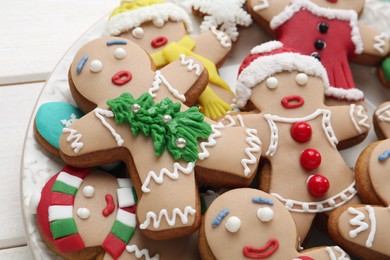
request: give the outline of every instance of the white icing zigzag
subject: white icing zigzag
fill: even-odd
[[[331,260],[350,260],[349,256],[339,247],[338,246],[334,246],[332,247],[327,247],[326,250],[329,255]],[[340,253],[340,257],[337,257],[333,250],[333,248],[336,252]]]
[[[127,245],[126,248],[127,252],[132,253],[134,252],[136,257],[139,259],[143,257],[145,257],[145,260],[159,260],[160,258],[159,254],[157,254],[152,257],[150,257],[148,249],[144,249],[140,250],[136,245]]]
[[[363,107],[359,105],[357,107],[355,104],[351,104],[350,109],[350,116],[355,128],[358,132],[358,133],[362,133],[362,130],[360,126],[362,126],[366,128],[370,128],[370,126],[368,123],[369,120],[368,115],[363,113],[365,111]],[[357,123],[354,117],[355,110],[356,111],[357,118],[360,119]]]
[[[350,220],[350,224],[354,226],[359,226],[354,230],[352,230],[348,233],[351,238],[355,238],[358,234],[368,229],[369,225],[368,224],[364,222],[365,218],[365,215],[361,212],[352,207],[348,207],[348,213],[356,215],[356,217],[355,217]],[[367,205],[365,207],[366,211],[367,210],[370,222],[371,222],[371,228],[368,236],[366,242],[366,247],[371,248],[374,240],[374,239],[376,231],[376,219],[374,210],[371,206]]]
[[[220,42],[221,46],[222,46],[226,48],[231,47],[232,44],[231,44],[229,36],[224,33],[221,31],[217,30],[215,26],[212,26],[210,30],[216,37]]]
[[[193,172],[192,171],[194,167],[194,163],[190,162],[187,166],[186,168],[180,165],[180,163],[176,162],[173,165],[173,172],[170,171],[166,168],[161,169],[159,175],[156,174],[156,172],[152,171],[149,172],[142,186],[142,190],[144,193],[148,193],[151,191],[148,187],[150,183],[151,179],[152,179],[158,184],[162,184],[164,180],[164,175],[174,180],[177,180],[179,177],[179,171],[183,172],[184,174],[188,175]]]
[[[113,118],[114,116],[113,112],[109,110],[105,110],[100,108],[96,108],[94,111],[95,115],[101,122],[110,132],[115,139],[117,143],[118,146],[122,146],[124,142],[123,138],[119,135],[111,125],[107,122],[103,116],[105,116],[109,118]]]
[[[244,158],[241,162],[244,168],[244,175],[247,176],[251,171],[249,167],[248,168],[248,164],[254,164],[257,162],[256,158],[253,154],[253,153],[257,153],[261,151],[260,146],[261,148],[261,142],[257,136],[257,130],[255,129],[246,129],[246,133],[248,136],[246,139],[247,143],[251,146],[245,149],[245,152],[249,158],[249,159]]]
[[[153,221],[153,227],[157,229],[158,228],[160,227],[160,224],[163,217],[165,218],[169,226],[173,227],[176,223],[176,218],[177,214],[180,218],[180,219],[183,224],[187,224],[188,222],[188,215],[195,215],[197,211],[190,206],[186,206],[183,213],[180,209],[176,208],[172,211],[172,218],[169,218],[167,209],[162,209],[159,214],[158,219],[156,213],[149,211],[146,215],[146,220],[140,225],[140,229],[144,229],[148,228],[151,222],[152,219]]]
[[[379,52],[379,53],[384,54],[384,48],[386,44],[386,41],[388,41],[388,38],[386,33],[382,32],[381,34],[374,37],[375,44],[374,45],[374,49]]]
[[[152,84],[152,86],[148,91],[149,94],[154,98],[158,95],[154,93],[156,92],[160,89],[160,85],[161,83],[164,84],[173,96],[183,102],[187,101],[186,100],[185,96],[182,94],[170,84],[162,74],[161,71],[157,70],[155,73],[155,80]]]
[[[63,128],[63,133],[69,133],[69,134],[66,140],[69,142],[73,140],[72,145],[71,143],[71,148],[73,148],[75,153],[77,154],[79,151],[85,145],[79,140],[83,137],[82,136],[81,134],[77,134],[77,132],[75,129],[67,128]]]
[[[187,66],[187,70],[190,71],[195,70],[195,74],[196,76],[200,76],[202,72],[201,71],[200,65],[195,63],[193,59],[187,59],[186,61],[186,55],[180,53],[181,65],[186,66]]]
[[[257,12],[258,11],[265,9],[267,9],[270,5],[268,0],[259,0],[260,4],[256,5],[253,6],[253,10]]]
[[[375,114],[377,117],[379,121],[384,122],[382,121],[389,122],[390,122],[390,105],[387,105],[383,107],[384,108],[378,109],[375,113]],[[380,115],[383,113],[385,115]]]

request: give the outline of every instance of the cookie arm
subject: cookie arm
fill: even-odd
[[[308,250],[302,251],[300,256],[301,258],[298,257],[297,259],[306,259],[306,258],[303,257],[307,257],[307,259],[329,259],[329,260],[333,259],[338,260],[345,260],[350,259],[347,253],[339,247],[337,246],[330,246],[326,247],[321,247],[315,248]]]
[[[369,118],[366,111],[363,106],[359,105],[352,104],[349,106],[331,107],[332,114],[331,117],[331,124],[334,130],[334,133],[338,141],[344,141],[358,137],[367,135],[371,125]]]
[[[390,44],[389,37],[386,33],[378,31],[373,28],[362,23],[358,24],[361,37],[363,44],[363,52],[357,57],[353,61],[357,63],[372,65],[378,65],[384,58],[388,56],[390,48]]]

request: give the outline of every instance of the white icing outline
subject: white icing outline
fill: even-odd
[[[169,218],[168,213],[169,212],[165,209],[160,210],[158,218],[157,217],[156,213],[151,211],[147,212],[146,217],[146,221],[145,219],[144,223],[140,224],[140,229],[144,229],[148,228],[152,219],[153,219],[153,226],[156,230],[160,227],[160,223],[163,217],[164,217],[167,223],[170,227],[176,225],[176,218],[177,214],[180,218],[180,219],[183,224],[187,224],[188,222],[188,215],[195,215],[197,211],[190,206],[186,206],[183,213],[181,210],[177,208],[173,209],[172,214],[172,218]]]
[[[333,9],[329,8],[321,7],[315,4],[308,0],[292,0],[290,5],[286,6],[284,10],[273,18],[270,23],[270,27],[274,30],[279,27],[290,19],[298,12],[303,9],[307,10],[313,14],[320,17],[324,17],[331,20],[338,19],[344,21],[348,21],[351,28],[351,39],[355,46],[355,54],[359,54],[363,53],[364,49],[363,42],[360,33],[358,22],[358,16],[356,11],[352,10]]]
[[[181,65],[183,66],[187,66],[187,69],[190,73],[193,70],[195,70],[195,75],[199,77],[201,74],[202,73],[200,65],[194,62],[194,60],[189,58],[189,59],[186,60],[187,56],[184,54],[180,54]]]
[[[187,175],[191,174],[194,168],[195,164],[192,162],[188,163],[187,167],[183,167],[179,162],[175,162],[173,165],[173,172],[172,172],[166,168],[162,168],[159,173],[159,175],[158,175],[153,171],[149,171],[149,172],[143,184],[142,185],[141,189],[144,193],[148,193],[152,191],[147,187],[150,185],[151,180],[153,180],[158,184],[162,184],[164,180],[164,176],[166,175],[168,177],[173,180],[177,180],[179,177],[179,171]]]
[[[257,5],[253,5],[252,10],[253,8],[253,11],[257,12],[268,8],[270,5],[268,0],[257,0],[261,3]]]
[[[72,113],[69,120],[65,119],[60,120],[61,124],[66,127],[69,127],[70,125],[78,120],[77,116],[73,113]]]
[[[333,130],[330,120],[331,115],[331,111],[326,109],[318,109],[310,115],[302,118],[287,118],[269,114],[264,114],[263,116],[266,120],[269,126],[271,134],[270,140],[270,144],[266,152],[266,155],[272,157],[276,154],[278,147],[278,130],[277,126],[275,122],[289,123],[306,122],[312,120],[321,115],[322,115],[322,127],[325,134],[331,146],[335,149],[338,141]]]
[[[384,121],[385,122],[390,122],[390,104],[387,105],[379,109],[375,112],[375,116],[376,115],[378,120],[382,122]],[[385,116],[381,115],[382,112],[383,114],[384,112]]]
[[[128,253],[132,253],[134,252],[136,258],[141,259],[139,258],[145,257],[145,260],[159,260],[160,258],[159,254],[158,253],[156,254],[152,257],[150,257],[149,250],[145,248],[141,250],[135,245],[128,245],[126,246],[126,250]]]
[[[363,114],[363,110],[364,112],[365,110],[361,105],[351,104],[349,114],[352,122],[354,126],[358,133],[362,133],[363,131],[361,127],[359,126],[362,126],[368,129],[370,128],[370,125],[367,123],[369,119],[368,115]],[[357,122],[354,117],[355,111],[357,116],[360,120]]]
[[[288,210],[292,212],[305,213],[318,213],[332,210],[343,205],[354,197],[357,193],[355,186],[355,180],[351,185],[339,193],[328,199],[318,202],[302,202],[294,200],[285,199],[280,195],[275,193],[270,193],[280,201],[285,204],[285,206]],[[294,209],[294,204],[300,206],[301,209]],[[341,199],[341,202],[336,204],[336,199]],[[315,209],[310,209],[311,205],[315,207]],[[347,193],[351,194],[348,197]]]
[[[155,79],[152,84],[152,86],[148,91],[149,94],[154,98],[158,95],[154,93],[160,89],[160,84],[163,83],[167,88],[172,95],[181,101],[184,102],[186,101],[185,95],[182,94],[171,85],[162,74],[161,71],[157,70],[156,72],[155,70]]]
[[[231,47],[232,45],[231,40],[230,42],[230,37],[228,35],[221,31],[217,30],[215,26],[212,26],[210,29],[210,30],[214,35],[220,43],[222,47],[227,48]]]
[[[338,246],[335,246],[331,247],[326,247],[326,250],[331,260],[350,260],[349,256],[348,256],[344,250],[343,250]],[[337,257],[333,250],[333,249],[337,252],[341,254],[340,257]]]
[[[355,229],[350,231],[349,234],[350,238],[356,238],[358,234],[366,230],[370,227],[369,224],[364,222],[365,218],[365,214],[356,209],[352,207],[348,207],[348,213],[356,215],[354,218],[350,219],[349,223],[353,226],[359,226]],[[367,248],[373,247],[372,246],[376,231],[376,219],[374,210],[371,206],[367,205],[366,204],[365,208],[368,213],[369,218],[371,225],[370,231],[365,244]]]
[[[163,19],[165,21],[171,20],[174,21],[183,21],[185,25],[188,32],[192,32],[193,29],[191,20],[189,16],[184,9],[174,4],[170,3],[166,3],[162,4],[155,4],[139,8],[129,11],[117,14],[110,19],[106,24],[104,32],[104,36],[117,36],[123,33],[128,31],[133,28],[139,26],[145,22],[150,21],[154,21],[159,19]]]
[[[103,109],[99,108],[94,109],[94,111],[95,116],[101,121],[101,122],[110,132],[115,139],[117,143],[118,146],[122,146],[124,144],[124,140],[123,139],[115,130],[105,119],[103,116],[107,117],[108,118],[114,118],[114,113],[110,110]]]
[[[71,144],[71,149],[72,147],[75,154],[76,152],[76,154],[82,149],[84,145],[80,140],[82,137],[82,135],[77,133],[77,130],[69,128],[63,128],[62,132],[65,133],[69,133],[68,137],[66,138],[67,142],[74,140]]]
[[[245,153],[249,158],[250,159],[245,158],[241,160],[241,163],[244,168],[244,174],[246,178],[251,172],[251,170],[248,165],[249,164],[253,165],[257,164],[257,160],[253,153],[257,153],[261,152],[261,148],[260,148],[262,144],[260,140],[257,136],[257,131],[258,130],[249,128],[244,131],[247,135],[246,141],[249,145],[250,146],[245,149]]]
[[[386,33],[384,32],[383,31],[380,35],[376,35],[374,38],[375,43],[374,45],[374,49],[380,53],[380,54],[384,54],[385,52],[384,48],[386,45],[386,41],[388,41],[388,37]]]

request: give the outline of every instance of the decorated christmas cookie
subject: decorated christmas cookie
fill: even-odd
[[[293,218],[283,204],[274,197],[264,192],[255,189],[243,188],[229,191],[218,197],[211,205],[208,209],[203,219],[199,239],[199,246],[202,259],[288,259],[323,260],[327,259],[332,260],[345,260],[350,259],[346,253],[340,248],[336,246],[322,247],[314,248],[298,252],[297,233]]]
[[[105,35],[118,36],[128,39],[138,44],[152,55],[155,64],[159,68],[177,60],[183,55],[195,57],[201,61],[208,71],[208,79],[209,83],[206,89],[199,98],[199,102],[203,113],[210,118],[215,119],[222,116],[231,109],[231,103],[234,95],[227,83],[218,74],[217,68],[222,65],[224,61],[231,49],[231,41],[226,34],[213,28],[194,38],[189,37],[188,33],[192,31],[192,23],[188,14],[180,7],[172,3],[167,3],[162,0],[138,0],[136,1],[122,1],[121,5],[113,11],[109,20],[106,25]]]
[[[245,0],[200,0],[198,1],[193,1],[192,7],[196,15],[197,14],[203,16],[203,20],[200,26],[201,31],[204,32],[213,28],[217,28],[222,31],[226,33],[233,41],[237,40],[239,35],[237,27],[238,25],[247,27],[253,23],[251,17],[244,9]]]
[[[375,132],[378,138],[381,139],[385,139],[390,138],[390,102],[384,102],[377,107],[374,113],[373,118]]]
[[[145,51],[133,42],[117,37],[108,37],[94,40],[82,47],[75,56],[69,72],[72,95],[83,110],[90,112],[72,125],[64,129],[60,141],[61,157],[66,163],[76,167],[91,167],[121,160],[127,165],[139,198],[137,213],[139,227],[144,234],[154,239],[168,239],[189,234],[198,229],[200,222],[200,205],[194,173],[195,169],[202,183],[232,186],[249,185],[253,179],[258,166],[261,150],[261,144],[257,136],[256,130],[242,126],[239,121],[232,120],[226,125],[214,122],[206,118],[199,112],[197,107],[188,108],[183,103],[190,105],[194,103],[208,81],[204,76],[207,72],[198,59],[182,55],[180,59],[155,72],[153,62]]]
[[[247,0],[247,6],[249,11],[260,26],[273,33],[276,39],[280,41],[287,47],[293,48],[305,55],[311,55],[321,61],[328,73],[330,84],[325,93],[328,98],[349,102],[361,101],[364,97],[363,92],[356,88],[349,65],[349,61],[370,65],[378,65],[382,59],[389,54],[389,40],[387,35],[359,22],[358,17],[364,7],[364,0],[353,1],[305,0]]]
[[[363,107],[354,104],[342,106],[325,106],[324,101],[324,94],[330,86],[325,69],[318,60],[310,56],[302,55],[289,48],[285,48],[281,42],[271,41],[255,47],[241,65],[237,82],[237,101],[239,106],[246,110],[255,113],[238,115],[245,126],[256,129],[263,146],[262,155],[266,160],[260,174],[260,188],[278,198],[291,212],[296,222],[301,242],[305,238],[313,220],[317,213],[330,211],[354,199],[356,194],[355,183],[353,174],[337,150],[338,146],[347,147],[363,139],[367,134],[370,128],[369,119]]]
[[[63,128],[70,126],[74,122],[81,118],[84,114],[80,109],[70,104],[62,102],[49,102],[51,103],[46,103],[40,106],[35,117],[34,132],[36,137],[39,142],[45,149],[59,157],[59,140],[63,130]]]
[[[137,196],[130,180],[126,178],[116,178],[105,172],[86,169],[79,169],[65,166],[61,171],[49,179],[42,190],[31,203],[37,205],[36,212],[38,228],[44,241],[52,251],[67,259],[94,259],[98,258],[113,259],[137,259],[141,257],[145,259],[197,259],[196,244],[193,237],[189,237],[166,242],[160,242],[152,241],[144,237],[136,226],[136,219],[135,214],[136,210]]]
[[[347,250],[363,259],[390,259],[390,250],[388,244],[390,237],[388,230],[390,223],[390,193],[389,189],[390,181],[389,175],[390,167],[390,163],[389,159],[390,153],[390,139],[370,144],[360,155],[356,163],[356,179],[359,195],[361,199],[367,205],[355,205],[342,207],[331,214],[328,224],[330,234],[335,241]]]

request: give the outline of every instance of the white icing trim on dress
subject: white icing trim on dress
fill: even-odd
[[[147,212],[146,216],[146,220],[140,225],[140,229],[144,229],[148,228],[151,222],[152,219],[153,221],[153,227],[157,230],[160,226],[161,221],[163,217],[164,217],[167,223],[170,227],[174,226],[176,223],[176,216],[179,216],[182,223],[183,224],[187,224],[188,222],[188,215],[195,215],[197,211],[190,206],[186,206],[183,213],[179,208],[177,208],[173,209],[171,219],[168,215],[168,211],[165,209],[160,210],[158,218],[157,217],[156,213],[155,213],[151,211]]]
[[[84,145],[80,140],[82,137],[82,135],[77,133],[77,130],[69,128],[63,128],[62,132],[65,133],[69,133],[68,137],[65,139],[69,142],[73,140],[73,141],[71,144],[71,148],[73,148],[74,153],[78,153],[80,149],[82,149]]]
[[[257,0],[261,3],[259,4],[255,5],[251,8],[256,12],[262,10],[267,9],[270,5],[268,0]]]
[[[335,246],[331,247],[326,247],[326,250],[331,260],[350,260],[349,256],[348,256],[344,250],[343,250],[338,246]],[[337,252],[341,254],[338,258],[333,250],[333,249]]]
[[[187,101],[186,100],[185,96],[182,94],[171,85],[162,74],[161,71],[157,70],[156,72],[155,70],[155,79],[153,83],[152,82],[152,86],[148,91],[148,93],[154,98],[158,95],[154,93],[160,89],[160,85],[162,82],[164,86],[165,85],[171,94],[178,99],[183,102]]]
[[[146,260],[159,260],[160,258],[159,254],[158,253],[156,254],[152,257],[150,257],[149,250],[145,248],[141,250],[135,245],[127,245],[126,247],[126,251],[129,253],[133,253],[134,251],[135,257],[139,259],[144,257],[145,259]]]
[[[124,144],[124,140],[123,139],[115,130],[105,119],[103,116],[107,117],[108,118],[112,118],[114,117],[114,113],[112,111],[99,108],[95,108],[94,111],[95,115],[101,122],[110,132],[115,139],[117,143],[118,146],[122,146]]]
[[[380,35],[376,35],[374,38],[375,43],[374,45],[374,49],[380,53],[380,54],[384,54],[385,52],[384,48],[386,45],[387,40],[388,42],[388,37],[386,33],[384,32],[383,31]]]
[[[181,65],[183,66],[187,66],[187,69],[190,73],[193,70],[195,70],[195,74],[196,76],[200,76],[202,72],[201,69],[200,65],[194,62],[194,60],[189,58],[189,59],[186,60],[187,56],[184,54],[180,54]]]
[[[370,128],[370,125],[367,123],[369,119],[367,115],[363,113],[364,109],[361,105],[356,106],[356,104],[351,104],[349,113],[351,120],[354,125],[354,126],[358,133],[362,133],[363,131],[361,127],[359,126],[362,126],[366,128]],[[357,122],[354,117],[355,111],[357,116],[360,120]]]
[[[230,42],[230,37],[228,35],[221,31],[217,30],[215,26],[212,26],[210,29],[210,30],[214,35],[220,43],[222,47],[227,48],[231,47],[232,45],[231,40]]]
[[[257,54],[268,53],[277,49],[282,48],[283,48],[283,43],[279,41],[274,40],[258,45],[251,49],[250,53],[253,55]]]
[[[369,228],[369,224],[364,222],[365,218],[365,214],[352,207],[348,207],[348,213],[356,215],[356,216],[349,221],[350,224],[357,227],[356,229],[352,230],[348,233],[351,238],[356,238],[358,234],[368,229]],[[366,204],[365,209],[367,210],[370,222],[371,222],[371,226],[370,231],[365,244],[368,248],[372,247],[372,246],[376,231],[376,220],[375,213],[372,207]]]
[[[387,105],[379,109],[375,112],[375,116],[376,115],[378,120],[382,122],[384,121],[385,122],[390,122],[390,104],[388,105]],[[385,114],[385,116],[380,114],[383,113]]]
[[[353,101],[359,101],[363,99],[364,97],[364,93],[360,90],[356,88],[349,89],[339,88],[331,86],[329,88],[325,89],[325,95],[329,97],[334,97],[338,99],[341,99]]]
[[[273,30],[277,28],[293,17],[293,16],[303,8],[307,10],[313,14],[320,17],[324,17],[331,20],[336,19],[345,21],[349,21],[351,29],[351,39],[355,46],[355,54],[361,54],[364,50],[363,43],[360,32],[358,24],[358,16],[356,11],[352,10],[333,9],[321,7],[315,4],[308,0],[292,0],[290,5],[286,6],[284,10],[273,18],[270,23],[270,26]]]
[[[279,138],[278,129],[275,123],[276,122],[290,123],[305,122],[312,120],[321,115],[322,115],[322,127],[325,134],[331,146],[335,149],[338,142],[330,122],[331,112],[330,110],[322,109],[318,109],[313,113],[305,117],[301,118],[287,118],[269,114],[264,114],[263,116],[266,120],[269,126],[271,134],[269,147],[266,152],[266,155],[271,157],[275,155],[277,151]]]
[[[159,173],[159,175],[156,174],[156,172],[152,171],[149,172],[141,188],[144,193],[148,193],[151,191],[148,187],[150,184],[151,180],[153,180],[158,184],[162,184],[164,180],[164,176],[166,175],[168,177],[173,180],[177,180],[179,177],[179,171],[187,175],[191,174],[195,164],[191,162],[189,163],[188,163],[187,167],[183,167],[179,162],[175,162],[173,165],[173,172],[172,172],[166,168],[162,168]]]
[[[354,197],[357,193],[355,186],[355,180],[351,185],[344,190],[330,198],[319,202],[303,202],[294,200],[286,199],[279,195],[280,194],[272,193],[271,194],[283,203],[288,210],[292,212],[305,213],[318,213],[332,210],[343,205]],[[299,209],[293,209],[294,205],[299,206]],[[337,203],[336,202],[337,199],[340,199],[341,201]]]
[[[249,145],[250,146],[245,149],[245,153],[249,158],[250,159],[245,158],[241,160],[241,163],[244,168],[244,174],[246,178],[251,172],[251,170],[248,165],[249,164],[253,165],[257,164],[257,160],[253,153],[259,153],[261,150],[260,146],[261,148],[262,143],[261,142],[257,136],[257,130],[248,128],[248,129],[244,130],[247,135],[246,141]]]

